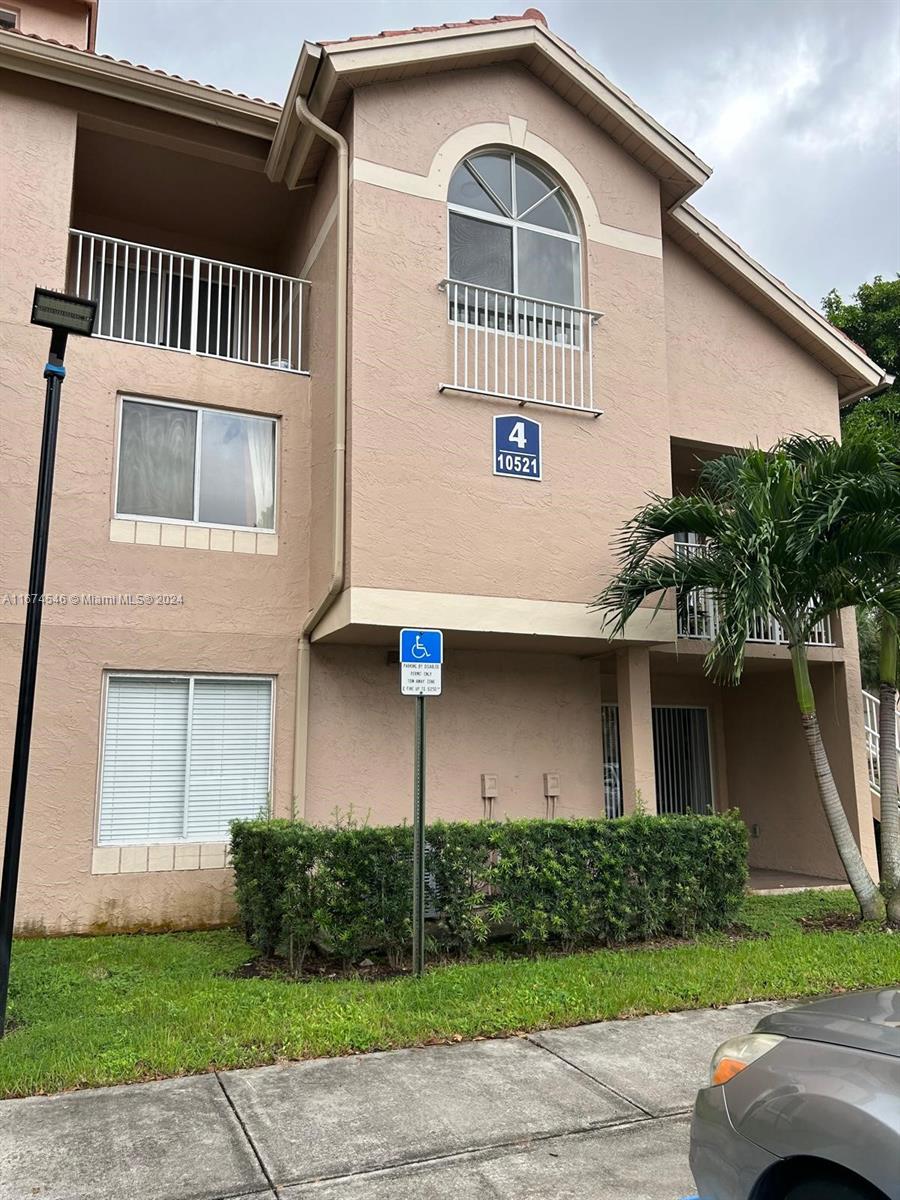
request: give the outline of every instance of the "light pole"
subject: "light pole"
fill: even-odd
[[[31,323],[51,329],[50,354],[43,373],[46,384],[45,406],[38,478],[32,550],[10,789],[9,807],[0,893],[0,1038],[5,1032],[10,963],[21,846],[40,632],[61,387],[65,375],[64,358],[68,335],[89,336],[93,333],[97,302],[37,288],[34,294]]]

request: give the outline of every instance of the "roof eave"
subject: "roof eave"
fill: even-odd
[[[322,49],[316,44],[307,42],[303,45],[289,85],[281,115],[272,142],[266,164],[266,172],[271,182],[283,181],[290,187],[295,185],[299,168],[295,169],[298,155],[308,153],[308,143],[305,150],[301,148],[305,142],[296,109],[296,100],[300,95],[305,99],[309,97],[317,76],[322,58]]]
[[[532,68],[537,61],[594,100],[605,119],[604,130],[614,136],[638,141],[636,150],[643,151],[647,168],[662,180],[668,204],[681,202],[709,178],[712,169],[601,74],[540,23],[530,18],[497,26],[484,25],[436,30],[320,46],[321,64],[312,95],[307,98],[318,115],[342,109],[352,88],[380,79],[389,80],[412,68],[423,74],[453,68],[479,65],[499,61],[521,61]],[[283,139],[290,140],[294,119],[292,98],[285,106],[282,119]],[[294,155],[295,183],[306,165],[305,155]]]
[[[271,139],[277,127],[280,111],[264,102],[221,92],[197,83],[177,79],[140,67],[114,61],[89,52],[25,37],[13,32],[0,31],[0,68],[123,100],[267,140]]]

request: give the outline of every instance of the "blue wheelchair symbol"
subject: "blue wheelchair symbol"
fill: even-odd
[[[426,630],[402,629],[400,636],[400,663],[421,663],[435,665],[442,663],[442,632],[437,630]]]

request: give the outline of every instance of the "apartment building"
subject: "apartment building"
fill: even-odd
[[[750,828],[753,865],[828,877],[840,874],[794,711],[789,656],[774,622],[754,630],[744,682],[736,690],[712,686],[700,668],[716,616],[703,596],[641,613],[614,643],[588,605],[614,568],[612,536],[648,493],[692,488],[698,460],[801,430],[838,435],[841,404],[880,385],[884,372],[688,203],[711,169],[550,30],[540,12],[303,46],[283,107],[94,53],[96,2],[26,0],[0,10],[0,256],[4,532],[0,578],[0,756],[9,775],[42,409],[46,333],[28,324],[35,284],[95,297],[100,308],[96,336],[70,344],[62,408],[18,915],[21,930],[61,932],[218,924],[234,913],[226,852],[229,820],[261,812],[327,823],[337,811],[382,824],[411,816],[412,701],[401,696],[395,650],[400,626],[440,627],[445,636],[444,690],[429,706],[428,816],[452,819],[739,808]],[[875,861],[855,621],[837,613],[818,630],[810,653],[826,740],[847,810],[870,869]]]

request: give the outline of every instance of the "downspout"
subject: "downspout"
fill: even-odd
[[[347,393],[347,343],[349,153],[347,142],[343,136],[311,113],[304,98],[298,97],[294,106],[298,119],[312,127],[322,138],[335,148],[338,166],[336,231],[337,241],[337,259],[335,293],[335,379],[334,383],[333,522],[332,571],[328,588],[322,600],[310,612],[303,625],[298,643],[297,692],[295,711],[292,805],[292,819],[304,819],[306,808],[306,783],[308,752],[308,721],[309,709],[311,633],[343,587],[345,568],[345,528]]]

